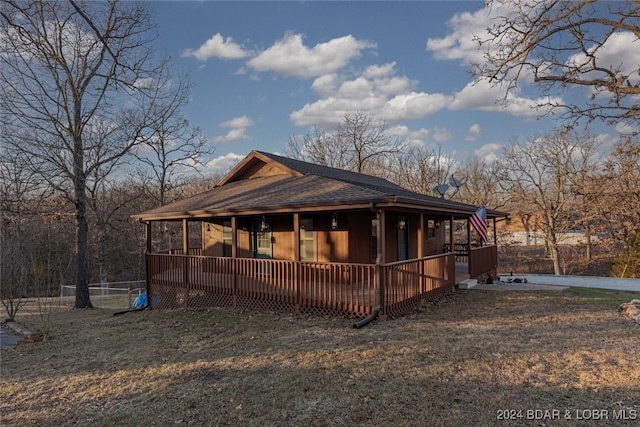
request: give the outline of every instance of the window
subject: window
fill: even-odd
[[[314,224],[313,218],[300,218],[300,257],[301,261],[316,261],[315,239]]]
[[[427,221],[426,238],[434,238],[435,236],[435,231],[436,225],[435,227],[436,221],[434,220],[429,220]]]
[[[223,221],[222,232],[223,256],[224,257],[232,257],[232,234],[231,221],[227,220]]]

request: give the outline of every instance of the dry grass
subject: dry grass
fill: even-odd
[[[608,291],[522,292],[493,292],[472,290],[458,292],[440,303],[427,305],[401,319],[375,323],[357,331],[349,320],[300,317],[264,312],[242,312],[224,309],[185,309],[132,313],[115,317],[105,309],[57,311],[51,317],[51,335],[47,341],[2,350],[2,374],[0,384],[1,425],[243,425],[313,426],[376,425],[484,426],[501,425],[636,425],[640,416],[640,327],[618,316],[616,306],[640,295]],[[573,421],[527,419],[527,409],[570,411]],[[609,420],[576,422],[577,410],[609,410]],[[522,410],[523,419],[515,422],[497,420],[498,410]],[[636,420],[613,420],[613,411],[624,410],[628,417],[638,416]],[[17,319],[28,326],[31,317]]]
[[[592,247],[592,261],[587,263],[586,247],[581,245],[561,245],[559,249],[561,274],[566,275],[611,276],[611,266],[615,253],[609,248],[598,246]],[[519,274],[554,274],[553,262],[546,254],[543,246],[515,246],[501,245],[499,248],[500,272],[513,272]]]

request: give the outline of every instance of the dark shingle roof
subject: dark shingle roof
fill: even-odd
[[[285,157],[260,151],[255,151],[283,165],[304,175],[316,175],[360,185],[375,189],[395,191],[407,191],[407,190],[382,178],[341,169],[325,166]]]
[[[301,175],[283,174],[230,181],[209,191],[150,210],[133,217],[142,219],[181,218],[197,216],[212,216],[251,211],[294,210],[304,207],[315,207],[320,209],[324,206],[330,207],[368,204],[372,202],[402,203],[433,211],[473,213],[475,206],[445,200],[412,192],[381,178],[314,164],[263,152],[255,152],[270,159]]]

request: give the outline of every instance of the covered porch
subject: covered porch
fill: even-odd
[[[466,243],[449,243],[455,240],[457,219],[452,215],[446,225],[442,219],[432,219],[428,214],[379,210],[374,216],[363,212],[321,213],[312,216],[319,223],[327,222],[328,226],[310,230],[302,228],[299,214],[264,216],[268,227],[263,227],[261,216],[248,218],[234,217],[229,219],[198,221],[202,230],[201,247],[189,247],[189,232],[193,227],[194,220],[182,220],[182,248],[154,251],[152,239],[152,222],[147,222],[147,283],[151,308],[169,308],[185,306],[214,306],[274,310],[307,314],[326,314],[347,316],[355,319],[367,317],[375,311],[381,318],[397,316],[427,300],[436,299],[453,291],[462,280],[495,273],[497,268],[497,247],[493,244],[475,248],[468,233]],[[375,229],[364,233],[351,230],[345,221],[352,214],[361,227],[363,214]],[[403,224],[408,235],[406,243],[398,235],[406,232],[397,224],[397,217],[410,219]],[[214,230],[228,239],[210,239],[206,235]],[[243,230],[239,224],[258,224],[254,230]],[[310,239],[312,248],[304,242],[305,235]],[[331,223],[334,218],[343,218],[343,222]],[[429,224],[442,228],[429,231]],[[276,242],[286,249],[275,249]],[[398,244],[406,244],[406,249],[398,248]],[[397,260],[403,254],[410,259]]]

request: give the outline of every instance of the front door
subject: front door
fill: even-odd
[[[263,220],[258,220],[253,222],[251,237],[252,254],[254,258],[271,259],[272,257],[272,234],[270,225]]]

